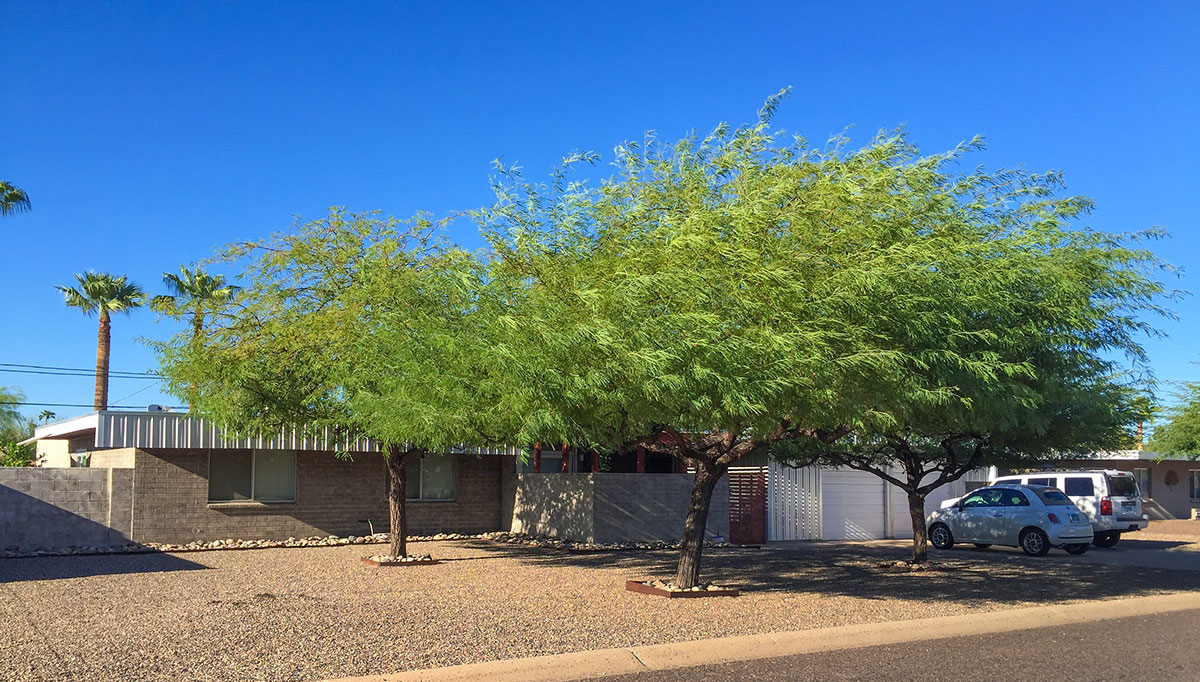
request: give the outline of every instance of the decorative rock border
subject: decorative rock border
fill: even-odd
[[[710,584],[706,586],[699,586],[686,590],[674,589],[667,583],[660,581],[647,582],[632,580],[627,580],[625,586],[626,590],[636,593],[673,598],[737,597],[741,594],[736,588],[722,587]]]
[[[393,567],[406,567],[439,564],[440,560],[432,558],[432,555],[416,556],[407,556],[396,559],[382,555],[372,556],[361,557],[362,562],[371,566],[388,568]]]
[[[290,537],[285,540],[245,539],[226,539],[211,541],[197,541],[184,544],[148,543],[140,544],[134,543],[113,547],[94,547],[88,546],[30,551],[0,550],[0,558],[19,558],[76,555],[98,555],[160,552],[181,553],[221,550],[230,550],[382,544],[391,541],[388,533],[377,533],[372,535],[339,537],[335,536],[314,536],[303,538]],[[407,542],[430,542],[454,540],[484,540],[500,544],[510,544],[582,553],[623,551],[668,550],[678,549],[679,542],[657,541],[649,542],[593,543],[501,531],[495,531],[478,534],[443,533],[431,535],[412,535],[407,538]],[[706,542],[707,547],[727,548],[744,546],[723,542]]]

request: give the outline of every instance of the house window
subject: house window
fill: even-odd
[[[406,493],[407,499],[441,501],[454,500],[456,489],[454,459],[453,455],[427,455],[410,462],[406,465],[407,477]]]
[[[1133,472],[1136,478],[1141,494],[1144,499],[1152,499],[1151,476],[1151,472],[1149,468],[1134,468]]]
[[[209,502],[222,502],[252,500],[263,502],[294,502],[296,498],[296,457],[294,451],[280,450],[211,450],[209,460]]]
[[[1193,501],[1200,500],[1200,470],[1189,470],[1190,497]]]

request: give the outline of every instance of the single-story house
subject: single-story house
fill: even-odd
[[[387,474],[377,443],[286,428],[268,438],[239,438],[204,418],[173,412],[100,411],[39,427],[35,433],[40,466],[48,472],[87,468],[110,472],[106,482],[90,482],[107,490],[107,511],[85,500],[82,515],[110,526],[132,541],[180,544],[229,538],[274,539],[320,535],[363,535],[388,529]],[[671,540],[681,535],[692,479],[674,458],[641,451],[623,454],[587,452],[573,448],[534,446],[524,453],[515,448],[484,450],[465,448],[427,456],[410,467],[408,525],[411,534],[513,531],[591,542]],[[713,538],[750,544],[774,540],[853,540],[912,537],[905,493],[869,473],[824,467],[790,468],[763,458],[741,462],[715,492],[706,531]],[[22,482],[10,484],[0,474],[0,485],[31,495],[39,485],[63,505],[70,487],[85,484],[60,481],[35,484],[27,471]],[[928,510],[987,481],[986,471],[935,490],[926,501]]]
[[[367,439],[350,439],[332,433],[312,434],[289,428],[269,437],[239,438],[203,417],[165,411],[133,412],[105,410],[40,426],[35,432],[40,469],[22,472],[0,472],[0,493],[19,496],[21,508],[46,511],[38,518],[57,518],[41,503],[78,505],[78,516],[109,525],[131,541],[179,544],[230,538],[275,539],[321,535],[361,535],[388,530],[387,473],[379,445]],[[681,534],[692,480],[668,458],[645,453],[619,456],[535,446],[526,454],[515,448],[482,449],[465,447],[426,456],[409,466],[407,514],[410,534],[510,531],[550,535],[587,542],[674,540]],[[708,526],[710,537],[728,537],[728,484],[723,484],[714,499]],[[111,472],[106,480],[68,480],[64,472],[83,469]],[[22,524],[0,511],[0,536],[6,523]]]

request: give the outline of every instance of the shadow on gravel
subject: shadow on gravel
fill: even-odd
[[[207,569],[206,566],[170,554],[151,552],[134,554],[76,555],[0,559],[0,584],[30,581],[88,577],[92,576],[166,572]]]
[[[903,599],[960,602],[1058,602],[1080,599],[1098,599],[1146,595],[1157,591],[1200,589],[1200,572],[1078,562],[1068,555],[1036,558],[1000,552],[964,548],[943,552],[931,551],[930,570],[911,572],[883,564],[907,558],[907,553],[895,548],[814,543],[809,546],[781,549],[712,548],[705,551],[701,572],[703,580],[738,587],[746,594],[787,592],[845,596],[866,599]],[[645,578],[666,578],[674,574],[676,555],[671,550],[574,553],[557,550],[477,542],[470,546],[497,555],[542,566],[628,569]]]

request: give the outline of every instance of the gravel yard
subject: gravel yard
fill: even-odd
[[[372,550],[363,546],[107,556],[75,556],[0,560],[0,679],[14,680],[312,680],[570,651],[941,615],[1092,598],[1116,598],[1198,587],[1200,577],[1190,572],[1082,564],[1068,559],[1038,560],[1007,553],[964,550],[937,556],[934,570],[912,573],[881,567],[881,561],[903,556],[893,547],[816,543],[782,549],[708,549],[704,578],[744,589],[737,599],[669,600],[624,592],[624,580],[670,576],[674,552],[648,551],[581,554],[476,541],[412,544],[412,553],[431,553],[444,563],[414,568],[372,568],[358,561]]]

